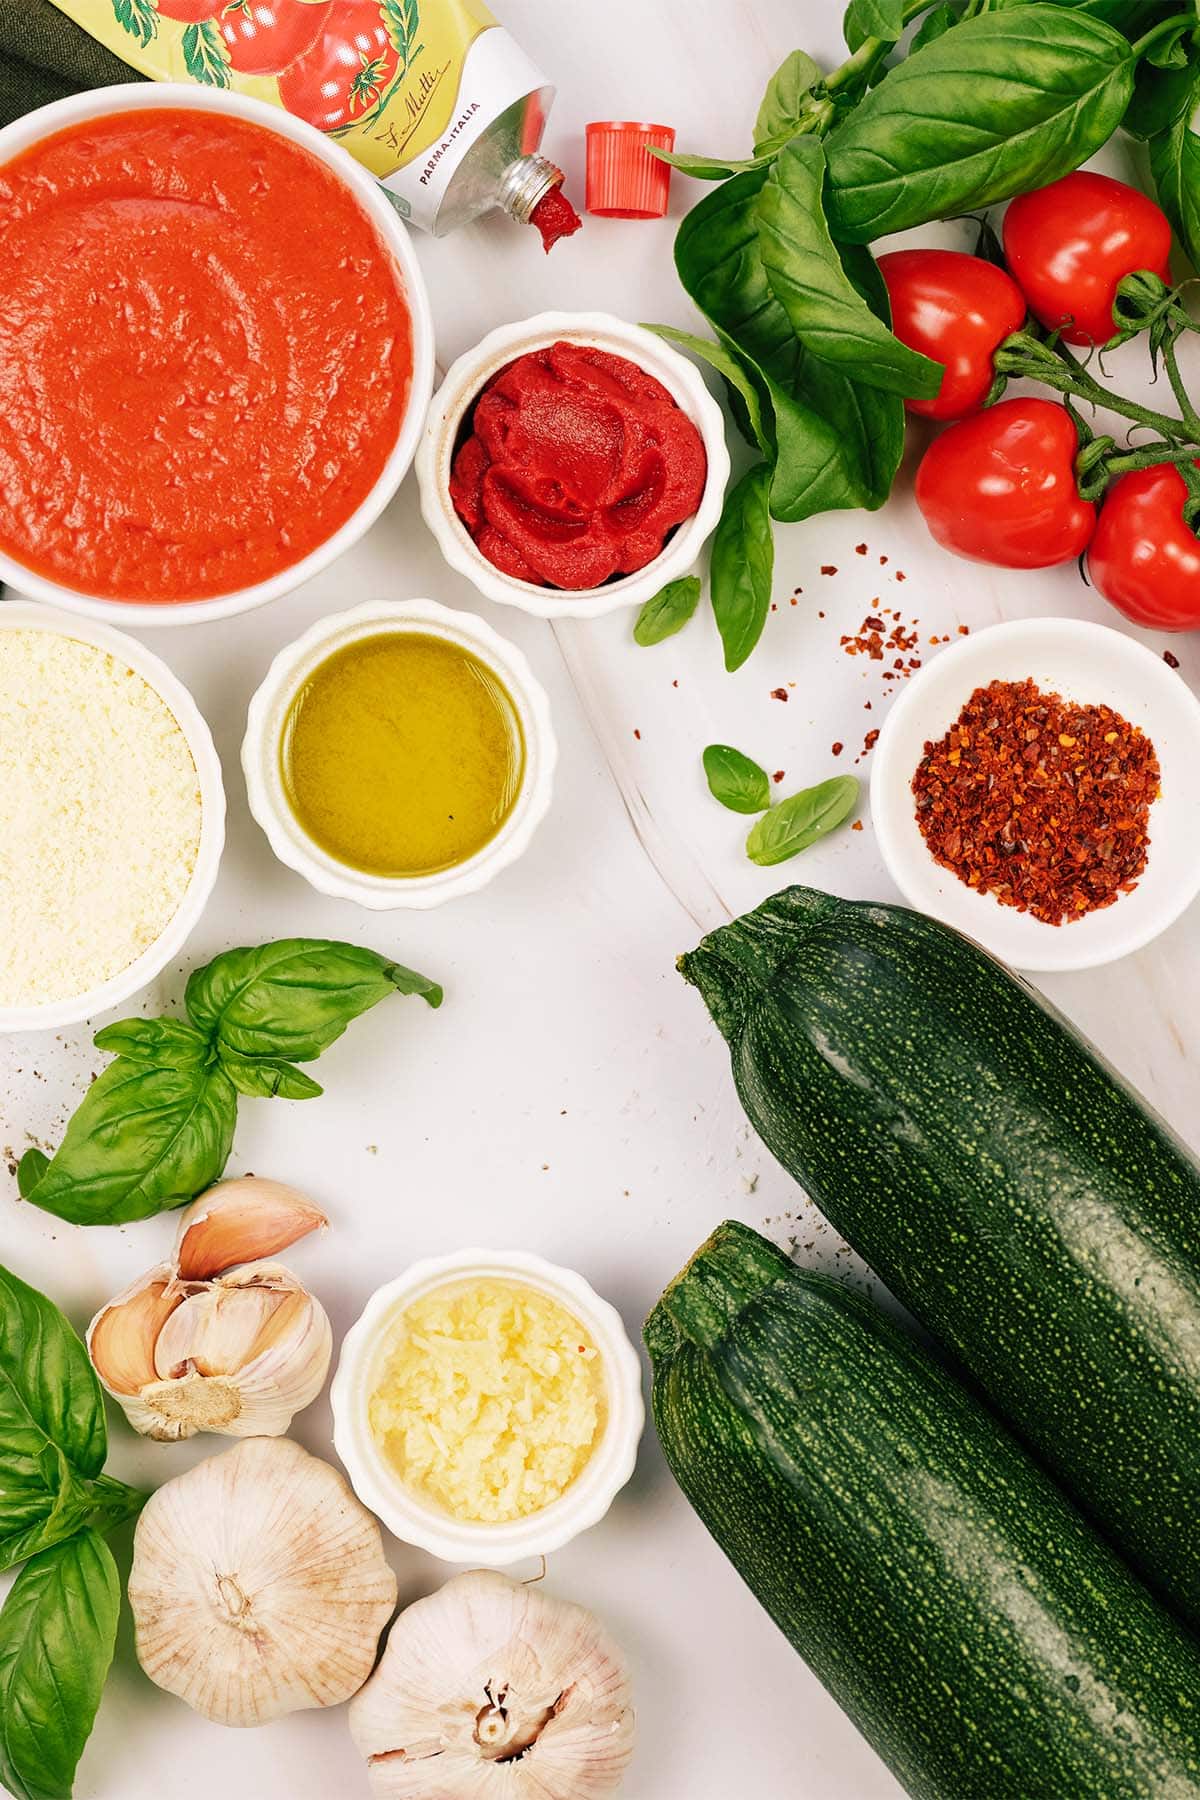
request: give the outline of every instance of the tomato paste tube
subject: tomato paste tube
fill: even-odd
[[[540,203],[562,186],[562,171],[538,152],[554,89],[481,0],[132,0],[54,0],[58,7],[132,67],[154,80],[207,84],[273,102],[339,141],[380,180],[405,219],[439,236],[492,209],[502,209],[521,222],[534,222],[548,247],[580,223],[565,201],[534,220]]]

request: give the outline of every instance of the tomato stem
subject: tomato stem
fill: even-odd
[[[1175,417],[1144,406],[1104,387],[1063,343],[1043,341],[1027,330],[1015,332],[1000,345],[994,355],[994,367],[998,375],[1029,378],[1042,383],[1065,395],[1108,410],[1153,430],[1174,444],[1199,435],[1186,418]]]
[[[1168,338],[1161,349],[1171,387],[1179,407],[1181,419],[1191,438],[1200,439],[1200,417],[1189,396],[1179,368],[1176,352],[1176,339]]]
[[[861,79],[869,83],[894,45],[891,39],[872,36],[865,39],[856,51],[826,78],[823,84],[824,94],[833,95]],[[903,10],[903,22],[905,26],[930,8],[934,0],[906,0]]]

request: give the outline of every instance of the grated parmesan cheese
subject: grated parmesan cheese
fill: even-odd
[[[426,1499],[462,1521],[504,1522],[538,1512],[562,1496],[583,1470],[602,1433],[606,1411],[603,1367],[598,1351],[582,1324],[553,1298],[516,1282],[487,1279],[446,1285],[412,1304],[402,1317],[369,1410],[370,1425],[400,1477]]]
[[[122,972],[161,936],[186,894],[199,850],[202,806],[197,770],[181,726],[163,699],[144,679],[104,650],[54,631],[0,628],[0,1006],[35,1005],[80,994]]]

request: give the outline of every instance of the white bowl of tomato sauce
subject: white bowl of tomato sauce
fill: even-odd
[[[423,515],[446,560],[487,598],[542,617],[589,618],[647,602],[661,587],[691,571],[720,516],[730,467],[723,416],[695,366],[657,334],[602,312],[548,312],[494,330],[453,364],[433,400],[415,464]]]
[[[416,451],[433,385],[434,347],[430,306],[405,226],[372,177],[314,127],[249,97],[195,86],[146,84],[96,90],[53,103],[0,129],[0,291],[0,393],[6,425],[0,449],[0,579],[31,596],[87,615],[136,626],[189,623],[226,617],[271,601],[314,576],[362,536],[394,495]]]

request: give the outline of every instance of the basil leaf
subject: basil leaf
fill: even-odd
[[[101,1390],[83,1344],[61,1312],[48,1299],[0,1265],[0,1570],[70,1536],[94,1516],[110,1524],[136,1510],[142,1499],[130,1489],[100,1476],[108,1447]]]
[[[851,52],[856,52],[869,37],[875,37],[893,45],[900,37],[904,28],[904,0],[852,0],[845,13],[844,34],[846,43]]]
[[[922,48],[925,44],[933,42],[958,22],[958,15],[950,4],[940,4],[927,14],[913,37],[909,52]]]
[[[868,306],[849,279],[827,227],[822,199],[826,168],[824,147],[817,138],[797,137],[780,153],[760,193],[757,210],[761,256],[773,293],[783,307],[796,334],[810,351],[858,380],[906,397],[930,398],[937,393],[945,374],[943,366],[902,344]]]
[[[1101,20],[1130,38],[1136,38],[1160,18],[1165,17],[1170,6],[1175,5],[1175,0],[1050,0],[1051,4]],[[1002,12],[1026,7],[1031,0],[976,0],[975,12]]]
[[[435,982],[369,949],[334,941],[299,938],[227,951],[190,975],[185,994],[186,1009],[196,1027],[213,1035],[220,1054],[304,1062],[320,1056],[356,1018],[393,992],[421,995],[434,1008],[442,1003],[442,989]]]
[[[757,116],[754,131],[754,147],[757,154],[768,145],[785,141],[798,131],[811,109],[811,90],[822,77],[817,63],[802,50],[795,50],[787,56],[769,80]]]
[[[0,1779],[15,1800],[62,1800],[71,1793],[78,1762],[92,1728],[114,1652],[120,1605],[120,1581],[111,1552],[95,1531],[86,1530],[31,1559],[18,1576],[0,1612]]]
[[[829,136],[827,209],[833,236],[855,243],[968,211],[1048,183],[1073,170],[1103,145],[1119,124],[1131,96],[1134,64],[1129,42],[1104,22],[1043,2],[964,20],[896,65]]]
[[[701,593],[700,578],[693,575],[680,578],[667,584],[643,605],[635,622],[633,636],[638,646],[649,647],[664,641],[682,629],[695,612]]]
[[[221,1066],[174,1068],[120,1057],[103,1071],[72,1116],[61,1145],[26,1200],[74,1224],[106,1224],[133,1221],[185,1203],[218,1179],[229,1157],[236,1118],[236,1091]]]
[[[725,668],[731,672],[747,660],[760,638],[770,607],[774,557],[774,544],[769,508],[771,473],[769,465],[762,462],[747,472],[728,494],[713,539],[710,570],[710,593],[712,606],[724,648]]]
[[[1200,269],[1200,137],[1190,128],[1193,105],[1189,102],[1167,130],[1151,138],[1148,147],[1150,165],[1159,201],[1193,267]],[[1200,74],[1193,77],[1192,99],[1200,103]]]
[[[215,1053],[208,1037],[186,1022],[166,1017],[151,1019],[133,1018],[115,1022],[94,1035],[93,1042],[97,1048],[138,1061],[176,1068],[202,1068],[214,1060]]]
[[[1191,67],[1162,70],[1144,61],[1138,68],[1133,97],[1123,120],[1124,128],[1137,138],[1147,140],[1166,132],[1185,112],[1189,115],[1196,105],[1195,94],[1196,71]]]
[[[277,1098],[300,1100],[322,1096],[323,1087],[294,1065],[282,1060],[242,1058],[226,1052],[221,1058],[222,1066],[239,1093],[250,1097]]]
[[[773,151],[747,159],[725,159],[684,152],[676,152],[650,146],[650,153],[673,168],[695,179],[721,181],[735,173],[768,166],[773,159]]]
[[[739,429],[749,442],[768,456],[774,456],[774,446],[768,424],[763,415],[763,397],[742,361],[725,345],[668,326],[650,325],[645,328],[699,357],[720,373],[740,403],[741,410],[737,416]]]
[[[789,797],[770,809],[752,827],[746,842],[746,853],[750,860],[761,866],[772,866],[791,858],[846,821],[855,810],[858,802],[859,784],[854,776],[838,776]]]
[[[777,456],[770,497],[772,516],[791,521],[838,508],[879,507],[888,496],[904,445],[904,408],[898,397],[858,384],[805,350],[772,290],[760,256],[756,206],[767,173],[761,170],[738,175],[699,202],[683,220],[676,239],[675,260],[683,286],[726,344],[757,371],[772,404]]]
[[[714,798],[730,810],[746,814],[760,813],[770,806],[770,784],[767,772],[751,759],[733,747],[714,743],[705,748],[701,757],[709,789]]]

